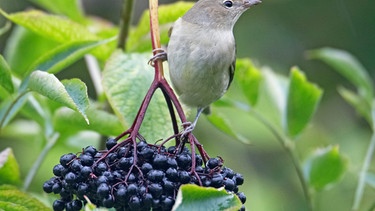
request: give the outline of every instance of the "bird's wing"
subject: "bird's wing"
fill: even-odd
[[[228,89],[231,84],[231,83],[233,80],[235,71],[236,61],[236,46],[235,49],[235,54],[234,59],[229,67],[229,82],[227,88]]]
[[[168,31],[168,37],[170,37],[172,33],[173,29],[173,27],[172,25]]]

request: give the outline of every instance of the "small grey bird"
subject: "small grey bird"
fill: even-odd
[[[182,134],[182,137],[193,130],[203,110],[215,101],[222,97],[227,90],[232,80],[235,69],[236,53],[236,46],[233,34],[233,28],[240,15],[252,6],[262,2],[259,0],[199,0],[186,14],[175,22],[170,32],[170,38],[167,49],[170,78],[173,86],[181,101],[188,106],[197,108],[197,113],[195,119],[192,123],[182,123],[189,124]]]

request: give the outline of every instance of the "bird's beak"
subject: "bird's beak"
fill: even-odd
[[[260,1],[262,0],[244,0],[244,6],[247,8],[252,7],[250,6],[256,5],[262,2]]]

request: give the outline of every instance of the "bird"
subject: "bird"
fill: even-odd
[[[224,95],[232,82],[235,70],[236,54],[236,48],[235,39],[233,33],[233,27],[241,15],[248,9],[254,5],[261,3],[261,0],[200,0],[189,10],[173,24],[169,32],[169,40],[166,52],[157,53],[155,56],[158,60],[162,57],[168,61],[170,79],[173,87],[178,96],[180,101],[186,105],[197,109],[197,113],[193,122],[186,122],[182,124],[186,127],[182,133],[182,137],[193,131],[201,114],[212,103],[216,101]]]

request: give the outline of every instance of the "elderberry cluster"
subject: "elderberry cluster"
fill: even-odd
[[[243,184],[243,176],[224,166],[222,158],[210,158],[204,166],[201,155],[195,154],[195,162],[192,159],[192,155],[187,148],[169,147],[160,146],[148,144],[144,141],[140,141],[134,147],[132,142],[117,145],[116,139],[108,139],[106,144],[107,150],[99,151],[91,146],[86,147],[81,153],[75,154],[71,153],[61,156],[59,164],[55,165],[53,169],[54,177],[44,183],[43,188],[45,192],[59,194],[61,198],[54,201],[52,208],[56,211],[65,210],[70,211],[81,210],[87,199],[99,207],[114,208],[119,211],[126,210],[171,210],[175,201],[180,185],[189,183],[218,188],[223,187],[229,192],[237,194],[243,204],[247,198],[242,192],[238,192],[238,185]],[[191,174],[191,167],[195,163],[195,174]]]

